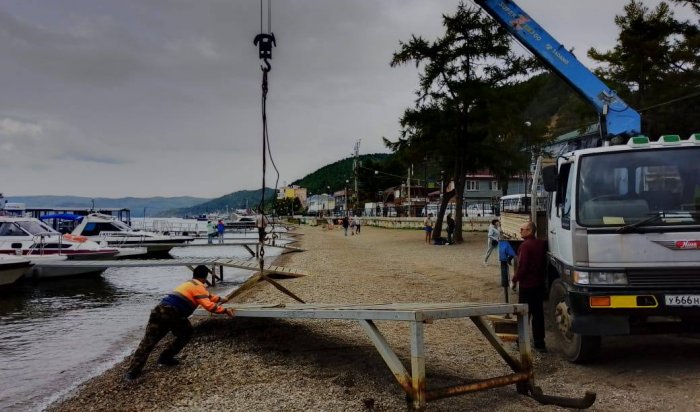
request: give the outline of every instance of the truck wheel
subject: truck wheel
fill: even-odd
[[[552,284],[549,297],[550,307],[550,321],[554,328],[558,344],[565,356],[570,362],[579,363],[586,363],[595,359],[600,349],[601,341],[600,336],[581,335],[571,331],[571,327],[573,323],[573,316],[567,299],[568,293],[566,289],[560,280],[555,280]]]

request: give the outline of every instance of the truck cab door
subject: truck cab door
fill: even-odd
[[[573,209],[573,195],[575,184],[575,174],[572,167],[572,163],[562,163],[559,168],[559,181],[558,190],[552,193],[548,210],[548,240],[550,252],[562,262],[572,264],[571,248],[570,244],[572,240],[571,232],[572,224],[571,219],[574,218]]]

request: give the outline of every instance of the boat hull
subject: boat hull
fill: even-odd
[[[20,278],[31,268],[31,264],[28,260],[23,262],[9,263],[4,263],[0,265],[0,288],[6,287],[11,285],[17,281]]]
[[[34,266],[23,276],[28,279],[52,279],[74,277],[93,277],[100,276],[108,267],[85,267],[60,265],[53,265],[50,263],[39,263]]]

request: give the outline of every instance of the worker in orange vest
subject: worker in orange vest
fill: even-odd
[[[193,270],[193,279],[181,284],[172,292],[165,297],[151,312],[144,336],[132,358],[125,378],[129,381],[136,379],[140,374],[151,352],[159,341],[170,331],[176,338],[161,354],[158,359],[158,364],[165,366],[175,366],[180,363],[175,357],[189,341],[194,331],[188,318],[200,305],[209,312],[233,317],[235,313],[234,309],[222,307],[223,299],[216,295],[210,294],[206,288],[206,280],[209,272],[206,266],[200,265]]]

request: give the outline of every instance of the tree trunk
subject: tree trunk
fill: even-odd
[[[446,187],[442,187],[442,199],[436,219],[436,223],[433,232],[432,239],[434,240],[441,237],[442,224],[444,220],[444,217],[447,206],[452,196],[454,196],[454,190],[445,193]]]

